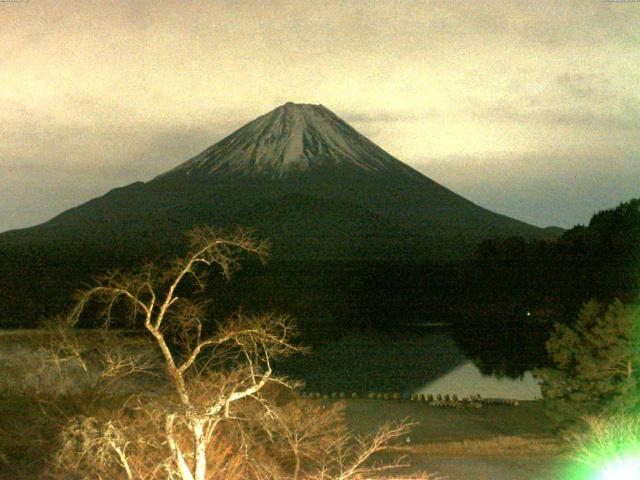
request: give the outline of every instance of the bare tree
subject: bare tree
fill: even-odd
[[[243,232],[226,238],[209,228],[199,228],[191,233],[191,252],[165,269],[149,264],[133,272],[113,272],[99,279],[97,285],[81,293],[65,327],[73,327],[98,304],[103,326],[107,329],[123,305],[129,305],[133,322],[141,322],[151,341],[166,375],[165,389],[128,395],[123,404],[99,414],[75,417],[63,429],[61,447],[55,460],[53,478],[101,478],[201,480],[216,478],[351,480],[381,477],[390,469],[403,465],[402,460],[391,464],[374,463],[374,457],[408,432],[409,423],[386,427],[369,437],[355,438],[348,435],[343,427],[338,407],[331,408],[305,401],[277,401],[274,392],[296,387],[291,381],[273,375],[273,359],[303,350],[291,342],[297,331],[290,317],[279,315],[248,315],[238,312],[216,326],[209,319],[209,304],[196,294],[207,286],[207,274],[216,268],[226,278],[236,269],[241,255],[248,254],[264,258],[266,245]],[[113,346],[103,334],[104,345],[101,365],[103,392],[111,388],[113,380],[148,370],[148,364]],[[91,371],[85,346],[64,329],[55,357],[62,362],[73,361],[88,375]]]
[[[275,415],[267,419],[264,425],[270,429],[270,434],[282,443],[285,455],[293,456],[291,480],[303,478],[310,480],[349,480],[387,478],[390,472],[408,466],[405,456],[400,456],[391,462],[383,462],[375,458],[381,454],[388,451],[407,436],[414,424],[406,420],[396,424],[385,424],[377,431],[369,435],[355,437],[346,430],[344,416],[344,401],[327,404],[305,401],[292,402],[277,410]],[[430,478],[425,474],[418,474],[410,478]]]
[[[388,472],[408,466],[405,456],[401,456],[391,463],[387,463],[375,460],[376,455],[389,450],[392,443],[405,437],[410,432],[412,424],[406,420],[398,424],[385,424],[375,433],[365,436],[352,437],[348,435],[341,436],[327,451],[323,452],[322,462],[317,472],[309,476],[309,480],[331,480],[388,479]],[[420,474],[411,478],[429,479],[428,475]]]
[[[124,473],[127,480],[134,480],[134,475],[130,464],[129,451],[130,443],[126,438],[123,428],[115,421],[100,422],[97,418],[79,416],[71,421],[63,431],[61,440],[62,446],[56,456],[55,461],[56,467],[62,467],[77,474],[82,474],[87,467],[96,475],[96,468],[108,467],[115,463]]]
[[[279,445],[277,453],[285,462],[291,465],[292,474],[290,479],[297,480],[321,469],[325,462],[325,455],[329,452],[334,450],[336,445],[342,443],[346,436],[346,429],[344,417],[344,403],[337,402],[328,407],[320,403],[297,400],[281,406],[274,406],[261,420],[260,424],[274,444]]]
[[[72,324],[77,323],[90,301],[98,301],[104,305],[103,319],[108,326],[115,306],[123,301],[133,307],[134,318],[141,318],[145,329],[152,336],[162,356],[165,369],[177,401],[164,417],[164,436],[171,455],[172,467],[181,480],[205,480],[207,467],[206,448],[220,422],[236,415],[232,407],[241,400],[249,397],[260,400],[260,391],[270,382],[287,383],[273,376],[272,359],[299,350],[290,341],[296,328],[288,317],[279,315],[249,316],[237,313],[210,334],[206,335],[207,304],[179,296],[179,292],[194,285],[201,289],[206,285],[208,269],[217,266],[226,278],[237,268],[240,251],[264,257],[266,250],[265,244],[242,232],[226,239],[210,228],[198,228],[191,233],[191,252],[167,270],[158,270],[154,265],[148,265],[133,273],[114,272],[102,278],[96,286],[82,293],[70,317]],[[178,441],[180,429],[190,433],[190,442]],[[201,368],[204,363],[208,369]]]
[[[119,393],[118,388],[122,387],[125,380],[131,378],[133,383],[141,374],[150,375],[154,368],[153,353],[149,349],[149,342],[138,338],[134,339],[126,335],[121,331],[102,329],[83,331],[71,328],[67,319],[58,317],[44,324],[48,330],[47,343],[36,351],[35,359],[38,365],[32,372],[33,394],[44,393],[55,396],[83,393],[85,400],[89,398],[97,399]]]

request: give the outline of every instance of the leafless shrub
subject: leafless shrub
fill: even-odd
[[[100,476],[100,474],[108,473],[115,469],[125,474],[128,480],[133,480],[133,473],[129,462],[130,456],[130,441],[128,441],[121,425],[114,421],[100,422],[95,418],[77,417],[63,429],[61,436],[61,448],[56,456],[55,467],[76,474],[86,474]]]
[[[404,422],[397,425],[386,424],[372,435],[352,437],[348,435],[341,436],[330,448],[323,452],[322,461],[317,472],[307,478],[315,480],[342,480],[386,478],[386,473],[407,466],[403,455],[391,463],[375,461],[375,456],[389,448],[393,442],[405,436],[410,430],[411,424]]]

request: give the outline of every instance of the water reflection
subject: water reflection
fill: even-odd
[[[530,371],[525,372],[520,378],[500,377],[492,374],[486,375],[481,373],[480,369],[471,361],[467,361],[441,377],[429,382],[417,389],[413,393],[438,395],[455,394],[461,398],[479,395],[485,398],[503,398],[523,400],[535,400],[541,398],[540,387]]]
[[[353,330],[346,332],[336,325],[317,325],[312,329],[305,328],[306,334],[303,342],[312,346],[312,353],[303,357],[298,357],[279,365],[280,372],[304,381],[308,390],[326,392],[356,392],[362,395],[372,391],[381,392],[455,394],[461,397],[476,394],[488,397],[515,398],[525,400],[539,398],[541,392],[530,372],[521,372],[518,378],[483,374],[468,353],[455,338],[455,332],[450,328],[436,327],[406,328],[401,331],[377,330]],[[474,336],[467,332],[466,343]]]

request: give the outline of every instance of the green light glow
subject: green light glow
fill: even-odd
[[[589,465],[579,461],[567,464],[558,472],[562,472],[556,478],[563,480],[640,480],[640,457],[633,457],[621,458],[617,457],[609,460],[603,458]]]
[[[571,438],[571,443],[573,447],[573,461],[566,465],[567,471],[560,478],[566,480],[640,480],[640,416],[620,414],[606,417],[586,417],[588,430],[575,433]]]
[[[600,472],[596,478],[596,480],[636,480],[640,479],[640,460],[636,458],[627,459],[614,462],[608,465]]]

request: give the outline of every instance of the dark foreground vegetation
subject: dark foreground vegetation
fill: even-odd
[[[640,199],[595,215],[588,226],[574,228],[553,240],[528,242],[515,238],[483,242],[472,257],[456,264],[342,263],[264,265],[259,261],[266,247],[244,233],[227,239],[206,228],[195,232],[189,253],[174,263],[139,263],[135,268],[127,255],[102,256],[99,250],[82,250],[83,263],[72,263],[79,251],[60,250],[3,252],[3,312],[5,326],[33,326],[33,318],[48,318],[75,305],[70,315],[55,322],[58,334],[42,353],[40,370],[24,376],[32,379],[58,371],[58,382],[29,383],[2,399],[0,464],[16,478],[36,473],[44,478],[284,478],[352,479],[386,475],[391,458],[380,454],[390,446],[397,449],[410,435],[407,422],[385,425],[367,437],[355,436],[343,412],[344,402],[315,402],[295,397],[295,384],[274,374],[273,363],[301,351],[301,345],[334,339],[350,327],[396,330],[424,321],[451,323],[458,344],[483,370],[514,376],[537,366],[548,406],[559,415],[559,426],[576,425],[577,415],[590,414],[587,433],[574,433],[574,443],[587,459],[594,457],[593,437],[606,439],[614,450],[620,446],[610,431],[634,432],[640,377],[637,299],[640,258]],[[157,355],[149,358],[138,349],[117,349],[110,334],[86,342],[77,327],[124,327],[142,332]],[[98,267],[129,266],[100,278],[71,302],[67,295]],[[332,326],[335,335],[314,336],[314,321]],[[304,320],[299,329],[283,311]],[[56,254],[57,270],[44,269]],[[151,247],[139,259],[159,252]],[[213,266],[224,275],[209,276]],[[241,259],[245,268],[236,272]]]

